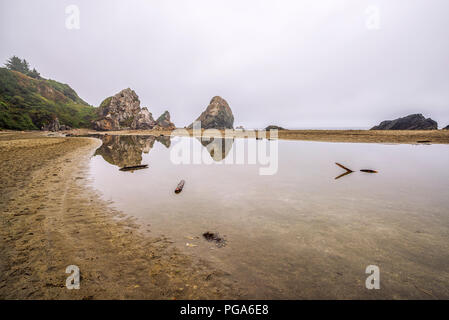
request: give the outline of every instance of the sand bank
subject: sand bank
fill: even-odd
[[[405,144],[414,144],[423,142],[437,144],[449,144],[449,130],[384,130],[375,131],[367,130],[278,130],[278,139],[291,140],[353,143],[382,143]],[[120,135],[163,135],[167,136],[171,135],[173,131],[147,130],[130,130],[101,132],[83,129],[73,132],[79,135],[97,134]],[[254,131],[249,131],[233,130],[228,137],[242,138],[247,137],[258,137],[263,136],[259,133]],[[172,134],[183,136],[193,135],[193,131],[181,129],[183,131],[178,131]],[[224,137],[224,131],[220,130],[215,134],[207,134],[207,136],[219,136]]]
[[[150,238],[142,234],[133,220],[110,208],[89,185],[87,178],[88,159],[101,142],[95,139],[85,138],[46,137],[40,133],[0,132],[0,159],[1,163],[0,198],[0,299],[126,299],[137,298],[160,299],[211,299],[238,298],[241,294],[226,274],[204,262],[182,254],[173,248],[169,240],[165,238]],[[68,265],[78,265],[81,273],[81,289],[69,291],[65,286],[67,275],[65,271]]]

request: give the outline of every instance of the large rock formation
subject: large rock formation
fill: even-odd
[[[146,107],[143,107],[134,118],[133,122],[131,124],[131,128],[134,129],[143,129],[141,130],[151,129],[154,127],[155,123],[154,119],[153,119],[152,115]]]
[[[231,129],[233,128],[234,118],[232,111],[227,102],[222,98],[216,95],[210,102],[210,103],[206,109],[196,120],[201,122],[201,127],[205,129],[215,128],[218,129],[224,129],[228,128]],[[188,128],[190,129],[193,128],[193,122]]]
[[[129,88],[128,88],[121,91],[117,94],[104,100],[101,104],[98,111],[99,119],[93,122],[94,129],[103,131],[129,129],[153,129],[155,122],[147,108],[140,108],[140,101],[136,93]]]
[[[174,124],[170,120],[170,113],[167,111],[166,111],[156,120],[156,124],[155,129],[168,130],[173,130],[176,128]]]
[[[381,122],[378,126],[374,126],[371,130],[437,130],[438,126],[437,122],[429,118],[427,119],[421,114],[413,114],[405,117],[394,120],[389,120]]]
[[[449,130],[449,125],[444,128],[442,129],[445,130]]]
[[[93,128],[96,130],[103,131],[120,130],[120,125],[117,119],[110,114],[107,114],[106,116],[98,120],[93,122]]]

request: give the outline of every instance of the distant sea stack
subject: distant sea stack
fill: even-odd
[[[279,126],[273,125],[269,125],[271,126],[267,126],[265,129],[265,131],[276,130],[285,130],[285,129]]]
[[[151,114],[146,107],[142,108],[140,106],[140,101],[136,93],[128,87],[113,96],[105,99],[101,104],[98,110],[98,118],[93,124],[94,129],[102,131],[132,129],[152,129],[156,124]]]
[[[218,96],[213,97],[205,111],[194,121],[201,121],[201,128],[208,129],[214,128],[217,129],[233,129],[234,117],[231,109],[226,101],[222,98]],[[188,126],[189,129],[193,128],[193,123]]]
[[[174,124],[170,120],[170,113],[167,111],[165,111],[156,121],[156,125],[154,129],[169,130],[173,130],[176,128]]]
[[[421,114],[413,114],[405,117],[393,120],[389,120],[381,122],[378,126],[374,126],[371,130],[438,130],[438,123],[430,118],[426,118]]]

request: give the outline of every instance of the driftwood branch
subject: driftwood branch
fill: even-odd
[[[336,165],[344,169],[345,170],[349,173],[353,172],[354,171],[344,166],[339,163],[335,163]]]
[[[142,165],[130,166],[126,166],[119,169],[121,171],[132,171],[142,169],[148,168],[148,165],[146,164]]]
[[[339,179],[347,175],[353,173],[348,171],[344,173],[336,177],[335,176],[335,180]]]
[[[367,173],[377,173],[379,172],[374,170],[368,169],[362,169],[359,171]]]

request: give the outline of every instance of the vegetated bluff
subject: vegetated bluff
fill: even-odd
[[[123,130],[130,129],[137,130],[160,129],[173,129],[175,128],[174,124],[170,121],[170,115],[167,110],[163,114],[157,121],[154,120],[151,113],[146,107],[140,108],[140,101],[136,93],[129,88],[123,90],[111,97],[106,98],[101,104],[97,112],[97,118],[92,124],[94,129],[102,131]]]
[[[234,117],[231,109],[226,101],[222,98],[218,96],[213,97],[205,111],[195,120],[201,122],[201,128],[208,129],[212,128],[221,129],[233,129]],[[193,128],[193,123],[188,126],[189,129]]]
[[[371,130],[438,130],[438,123],[430,118],[426,118],[421,114],[413,114],[405,117],[400,118],[393,120],[389,120],[381,122],[378,126],[374,126]]]
[[[47,127],[57,119],[61,125],[68,126],[76,128],[81,127],[89,127],[90,123],[95,118],[95,108],[89,105],[79,97],[75,91],[68,85],[52,80],[39,77],[35,78],[18,71],[10,70],[6,68],[0,68],[0,128],[16,130],[32,130],[41,129]]]

